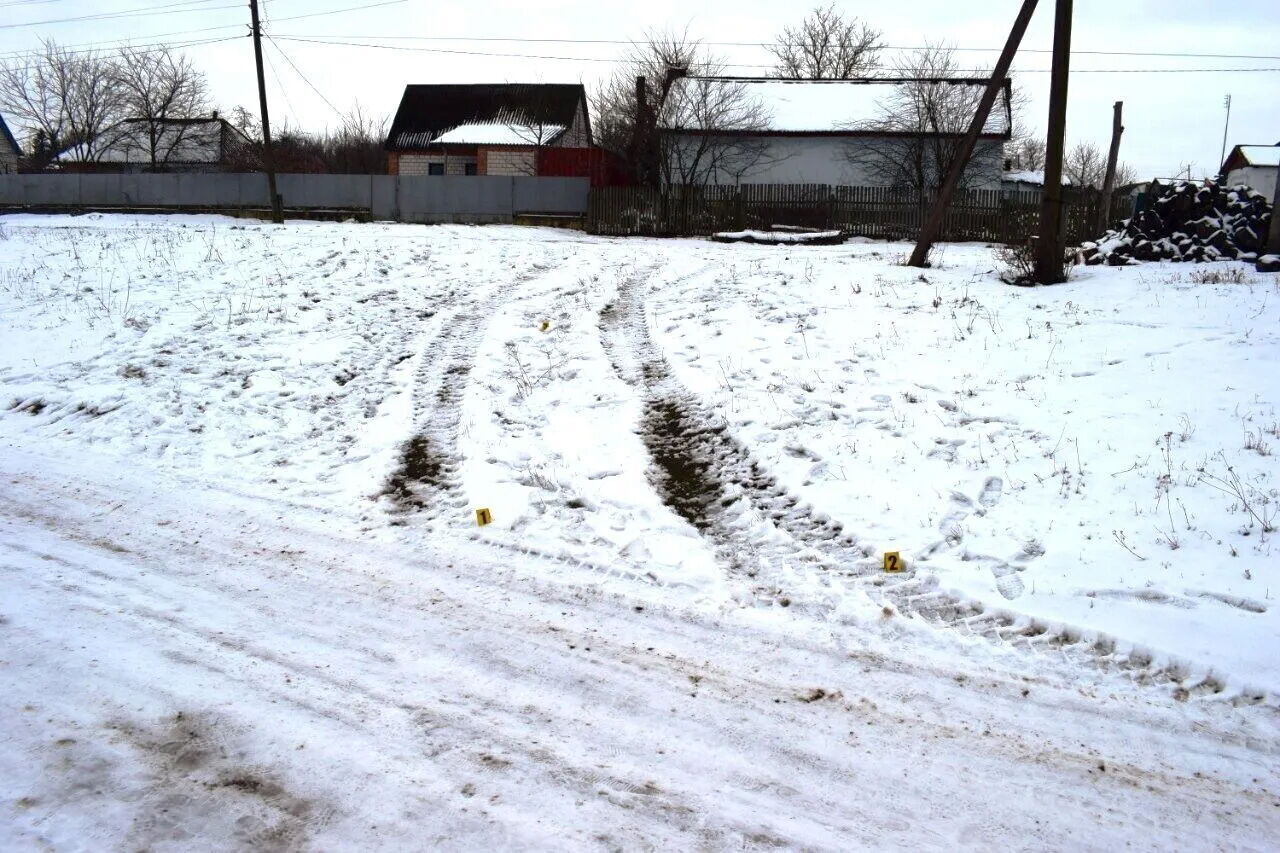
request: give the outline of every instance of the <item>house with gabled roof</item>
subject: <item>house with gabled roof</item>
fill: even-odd
[[[16,172],[19,159],[22,155],[22,150],[13,135],[2,116],[0,116],[0,174]]]
[[[232,171],[252,144],[242,131],[214,112],[209,116],[146,119],[129,117],[112,129],[110,141],[100,143],[91,154],[81,145],[74,146],[56,156],[55,163],[62,171],[83,173],[204,172]]]
[[[541,150],[553,148],[590,148],[592,141],[585,89],[582,84],[411,84],[406,87],[386,141],[389,175],[480,175],[535,176],[540,174]]]
[[[1280,172],[1280,142],[1275,145],[1235,145],[1219,171],[1228,186],[1245,185],[1269,199],[1274,198],[1277,182],[1277,177]]]
[[[675,80],[660,111],[658,128],[669,182],[727,184],[817,184],[859,186],[908,187],[938,183],[952,153],[957,149],[988,80],[984,78],[865,78],[830,80],[684,76]],[[961,185],[969,189],[1000,189],[1003,176],[1003,149],[1012,132],[1011,82],[1007,79],[988,117]]]

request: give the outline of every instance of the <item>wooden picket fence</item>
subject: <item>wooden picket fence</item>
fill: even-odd
[[[596,234],[620,236],[706,236],[720,231],[767,230],[776,225],[840,230],[850,235],[894,239],[911,239],[917,235],[933,199],[921,197],[911,188],[771,184],[731,186],[672,186],[664,188],[618,187],[591,189],[586,230]],[[975,190],[956,193],[946,218],[943,239],[1013,244],[1027,240],[1038,231],[1040,193]],[[1095,237],[1093,224],[1100,193],[1089,190],[1067,192],[1064,215],[1067,241],[1075,243]],[[1130,201],[1125,197],[1113,201],[1111,219],[1115,221],[1130,215]]]

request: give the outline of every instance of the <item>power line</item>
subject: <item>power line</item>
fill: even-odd
[[[158,15],[164,15],[195,12],[208,12],[224,9],[239,8],[239,4],[232,4],[209,7],[204,5],[217,0],[184,0],[184,2],[164,4],[158,6],[142,7],[110,13],[101,13],[97,14],[0,25],[0,29],[13,29],[53,24]],[[174,8],[191,6],[201,6],[204,8]]]
[[[284,59],[297,74],[338,117],[342,119],[342,114],[329,100],[306,76],[297,65],[278,44],[273,37],[267,34],[267,38]]]
[[[162,52],[166,50],[184,49],[194,47],[199,47],[239,40],[245,36],[226,36],[213,38],[176,42],[146,44],[134,46],[124,43],[119,46],[135,48],[138,55],[146,55]],[[40,66],[34,65],[24,65],[22,66],[7,66],[11,71],[28,71]],[[78,51],[82,53],[89,51]]]
[[[331,15],[406,2],[408,0],[385,0],[381,2],[311,13],[272,19],[276,22]],[[152,39],[244,28],[245,23],[228,24],[149,35],[144,37]],[[67,46],[67,53],[90,53],[101,47],[116,47],[129,44],[130,42],[114,39],[94,42],[85,42]],[[0,54],[0,58],[7,57],[20,57],[29,54],[32,50],[16,50],[4,54]],[[233,7],[217,7],[220,8],[241,8],[237,5]],[[47,2],[57,2],[60,0],[47,0]],[[213,2],[213,0],[204,0],[204,2]]]
[[[542,38],[516,37],[456,36],[360,35],[348,34],[343,36],[331,36],[315,35],[314,38],[353,38],[371,40],[397,40],[471,42],[503,42],[522,43],[634,45],[642,43],[632,39]],[[1193,58],[1280,60],[1280,55],[1231,54],[1181,52],[1112,51],[1101,50],[1072,50],[1073,55],[1131,56],[1144,57]],[[785,45],[799,46],[783,42],[720,41],[696,41],[699,45],[734,47],[761,47],[766,48]],[[947,49],[959,52],[999,52],[999,48],[947,46]],[[926,50],[928,46],[887,45],[881,49],[900,51]],[[1019,53],[1051,53],[1050,49],[1020,48]]]
[[[549,55],[402,46],[352,42],[334,39],[324,40],[299,36],[279,35],[279,40],[335,46],[346,46],[372,49],[490,57],[618,64],[629,62],[624,58],[611,58]],[[1252,68],[1136,69],[1072,69],[1070,73],[1204,73],[1271,72],[1280,71],[1280,67],[1256,67]],[[735,68],[773,68],[773,64],[729,63],[700,63],[704,65],[714,65]],[[1018,68],[1015,73],[1048,73],[1051,69],[1037,68]],[[985,69],[957,69],[961,73],[985,73]]]

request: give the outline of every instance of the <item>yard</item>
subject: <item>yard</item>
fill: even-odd
[[[1079,268],[1065,286],[1022,290],[999,283],[990,247],[945,244],[927,272],[901,266],[909,245],[869,241],[821,247],[723,245],[701,240],[610,239],[541,229],[292,222],[282,227],[217,217],[92,215],[0,218],[0,638],[0,844],[8,848],[81,843],[166,849],[514,846],[975,847],[1129,842],[1141,847],[1266,846],[1279,830],[1280,611],[1276,605],[1280,503],[1280,280],[1235,263]],[[885,572],[885,552],[897,552],[903,572]]]

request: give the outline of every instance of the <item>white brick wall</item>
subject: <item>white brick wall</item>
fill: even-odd
[[[429,164],[445,164],[445,175],[466,175],[466,164],[476,164],[476,158],[465,156],[450,156],[446,158],[443,154],[402,154],[399,160],[399,174],[408,176],[429,175]]]
[[[487,165],[486,174],[491,175],[514,176],[531,176],[536,174],[536,151],[531,149],[513,149],[493,148],[487,150]]]
[[[443,162],[443,157],[438,155],[406,154],[402,154],[399,159],[399,165],[398,170],[399,174],[408,176],[428,174],[428,164]]]

